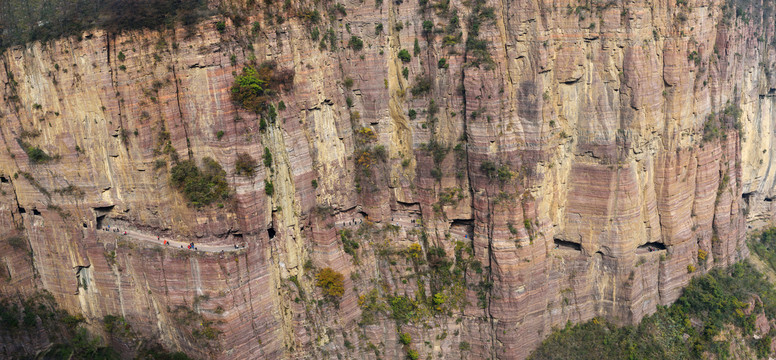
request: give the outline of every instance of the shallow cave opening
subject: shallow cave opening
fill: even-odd
[[[554,239],[555,248],[558,249],[566,249],[570,250],[581,251],[581,244],[572,242],[557,238]]]
[[[267,229],[267,231],[269,239],[273,239],[275,237],[276,233],[275,229],[272,227],[271,227]]]
[[[9,179],[3,176],[0,176],[0,183],[8,183],[9,181]]]
[[[658,242],[648,242],[638,247],[638,250],[647,251],[651,251],[666,250],[667,248],[665,244]]]
[[[26,213],[26,209],[22,207],[18,207],[18,211],[21,215],[22,214]]]
[[[41,212],[35,208],[32,209],[33,215],[37,215],[40,216],[41,214]]]

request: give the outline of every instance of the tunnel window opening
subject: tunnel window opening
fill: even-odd
[[[453,219],[452,224],[453,226],[457,225],[462,226],[473,226],[473,220],[469,219]]]
[[[243,235],[240,233],[233,233],[232,236],[232,241],[236,249],[241,246],[244,247],[245,245],[243,241]]]
[[[642,245],[637,248],[637,252],[651,252],[655,251],[666,250],[667,248],[665,244],[657,242],[649,242]]]
[[[468,238],[469,239],[473,238],[474,228],[473,224],[473,220],[469,219],[453,219],[451,226],[451,232],[455,234],[460,237]]]
[[[103,222],[105,218],[105,215],[100,215],[96,217],[96,228],[98,229],[102,229],[103,227]]]
[[[267,229],[267,231],[269,239],[273,239],[275,237],[276,233],[275,229],[271,227]]]
[[[570,250],[581,251],[581,244],[576,243],[556,238],[554,240],[555,248],[558,249],[563,249]]]
[[[107,212],[105,213],[112,211],[114,207],[114,205],[110,205],[108,206],[98,207],[94,207],[93,209],[98,212]]]

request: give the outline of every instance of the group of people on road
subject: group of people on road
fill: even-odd
[[[350,219],[352,220],[344,221],[341,226],[346,226],[359,225],[364,221],[361,219]]]
[[[121,232],[119,228],[115,228],[112,230],[111,231],[110,226],[105,227],[107,228],[103,228],[103,231],[107,231],[120,233]],[[123,235],[127,235],[127,232],[125,231],[124,230]]]
[[[110,226],[105,226],[107,227],[101,229],[104,231],[109,232],[113,232],[122,233],[123,235],[127,235],[127,231],[122,232],[119,228],[115,228],[115,226],[112,230]],[[187,246],[187,249],[196,251],[199,249],[195,246],[194,242],[190,242]],[[166,239],[162,240],[160,236],[157,236],[157,241],[161,241],[163,245],[171,245],[169,241]],[[240,248],[245,246],[238,246],[236,243],[234,246],[235,250]],[[180,245],[180,248],[183,249],[183,245]],[[223,254],[223,249],[222,252]]]

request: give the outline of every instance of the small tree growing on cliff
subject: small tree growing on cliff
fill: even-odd
[[[324,295],[327,299],[337,304],[344,293],[344,275],[328,267],[322,269],[316,276],[316,285],[321,288]]]
[[[218,162],[208,157],[202,159],[202,167],[201,169],[191,160],[182,161],[176,164],[171,170],[170,180],[172,186],[182,192],[193,206],[200,207],[211,203],[216,200],[225,199],[229,198],[229,188],[226,179],[226,173]]]
[[[231,93],[232,99],[246,109],[251,110],[257,113],[267,109],[267,105],[270,98],[276,94],[279,90],[291,88],[295,74],[292,69],[282,69],[278,68],[276,63],[272,61],[262,62],[259,66],[249,65],[244,67],[240,75],[235,77],[235,81],[231,89]]]
[[[359,51],[363,49],[363,40],[357,36],[352,36],[347,46],[356,51]]]
[[[242,152],[237,154],[237,158],[235,162],[235,173],[238,175],[245,175],[251,177],[255,174],[255,168],[257,164],[256,160],[250,156],[250,154]]]
[[[246,66],[240,75],[235,78],[235,82],[231,89],[232,99],[240,104],[247,109],[258,112],[267,100],[269,94],[266,88],[267,82],[253,66]]]
[[[272,164],[272,154],[268,147],[265,147],[263,156],[262,156],[265,167],[271,168]]]
[[[48,162],[54,158],[48,154],[38,146],[34,146],[18,138],[17,141],[22,148],[27,154],[30,163],[35,164],[40,164]]]
[[[409,52],[405,49],[403,49],[398,53],[398,57],[402,62],[407,63],[411,61],[411,56]]]

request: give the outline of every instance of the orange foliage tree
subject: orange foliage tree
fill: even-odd
[[[325,296],[330,299],[339,299],[344,293],[344,275],[328,267],[323,269],[316,275],[316,285],[321,288]]]

